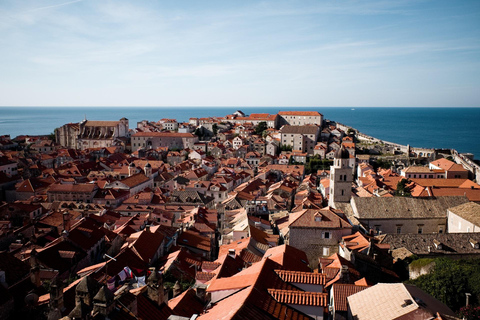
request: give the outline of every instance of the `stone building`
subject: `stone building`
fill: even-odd
[[[295,126],[285,125],[280,129],[281,139],[281,146],[291,146],[293,150],[297,150],[308,153],[310,155],[314,155],[314,148],[317,142],[320,130],[318,126]]]
[[[353,180],[352,171],[352,167],[349,166],[350,160],[350,155],[348,151],[343,147],[335,153],[334,165],[330,167],[329,201],[329,206],[335,207],[335,202],[349,202],[351,197],[352,182]]]
[[[476,203],[472,202],[468,202],[452,208],[447,209],[448,215],[448,233],[461,233],[480,232],[480,205]]]
[[[373,229],[376,234],[385,233],[442,233],[446,232],[447,220],[447,209],[461,205],[468,202],[468,198],[464,196],[451,196],[449,197],[439,197],[432,199],[424,199],[401,197],[372,197],[366,198],[362,197],[352,198],[351,203],[353,214],[367,230]]]
[[[86,119],[79,123],[69,123],[59,128],[55,129],[55,138],[57,143],[65,147],[76,149],[102,148],[114,146],[120,146],[126,142],[124,140],[122,144],[121,138],[125,138],[128,136],[129,128],[129,124],[128,119],[123,118],[118,121],[96,121],[86,120]]]
[[[307,209],[293,214],[289,222],[288,231],[283,227],[279,225],[279,228],[282,228],[284,234],[288,234],[288,244],[305,252],[309,259],[311,267],[315,268],[319,257],[328,256],[338,251],[338,244],[342,237],[352,233],[352,226],[348,221],[346,217],[342,211],[328,207],[318,210]]]
[[[52,184],[49,188],[47,192],[48,200],[49,202],[58,201],[77,201],[89,203],[93,203],[93,198],[98,188],[96,184],[88,184],[66,183],[61,183],[59,184]]]
[[[141,148],[148,149],[156,149],[160,147],[167,147],[170,149],[180,149],[193,148],[194,144],[198,141],[198,137],[189,133],[182,133],[160,132],[138,132],[131,137],[132,152],[134,152]]]
[[[318,112],[314,111],[280,111],[278,114],[280,118],[280,126],[285,124],[298,126],[309,125],[316,125],[321,127],[323,122],[323,115]]]
[[[80,132],[80,124],[78,123],[69,123],[55,129],[55,140],[58,144],[67,148],[77,149],[77,139]]]

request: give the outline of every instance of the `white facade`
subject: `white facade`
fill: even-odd
[[[476,220],[470,219],[468,220],[453,212],[454,207],[452,210],[447,210],[448,233],[465,233],[480,232],[480,224],[473,222]],[[478,214],[480,218],[480,211],[479,209]]]

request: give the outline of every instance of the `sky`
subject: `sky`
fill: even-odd
[[[480,1],[446,0],[316,1],[229,1],[195,1],[13,0],[0,0],[0,106],[285,106],[480,107]]]

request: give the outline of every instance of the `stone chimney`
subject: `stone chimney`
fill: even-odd
[[[70,229],[70,218],[71,216],[68,210],[65,210],[62,215],[63,217],[63,229],[67,231],[71,230]]]
[[[32,249],[30,256],[30,266],[31,264],[30,275],[31,281],[36,287],[40,287],[41,286],[40,273],[40,266],[38,262],[36,249]]]
[[[114,295],[106,286],[102,286],[98,292],[93,299],[93,310],[92,314],[95,316],[97,314],[104,315],[102,316],[107,316],[112,310],[114,306]]]
[[[177,280],[173,288],[173,297],[175,297],[182,293],[181,287],[178,281],[179,280]]]
[[[205,305],[210,299],[210,295],[206,293],[207,286],[203,284],[198,284],[196,287],[196,295]]]
[[[55,308],[56,309],[63,311],[64,310],[63,289],[64,285],[62,281],[60,280],[58,274],[53,280],[51,284],[50,291],[50,300],[49,304],[50,312],[55,312]]]
[[[166,300],[164,287],[163,284],[163,275],[158,273],[155,268],[150,268],[151,273],[149,277],[147,279],[147,295],[149,299],[160,305]]]

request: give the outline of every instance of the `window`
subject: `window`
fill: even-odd
[[[396,229],[396,233],[399,234],[401,233],[401,226],[397,226]]]
[[[327,247],[323,247],[323,256],[329,256],[329,248]]]
[[[418,234],[422,234],[423,232],[423,227],[424,226],[421,225],[417,226],[417,232]]]
[[[443,232],[444,234],[444,226],[443,225],[439,225],[438,228],[438,233],[442,234]]]
[[[344,194],[344,190],[342,188],[341,193],[342,197]]]
[[[322,238],[326,239],[330,239],[331,237],[330,232],[322,232]]]

